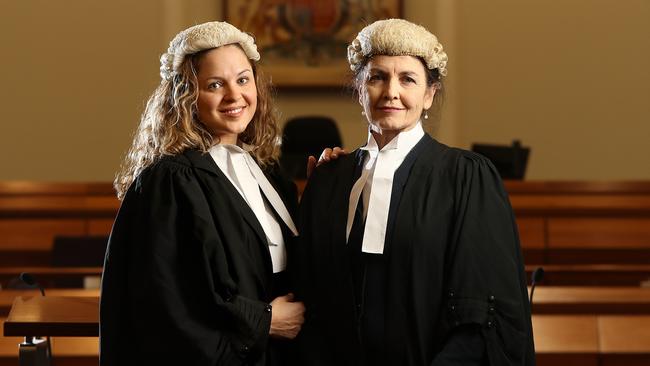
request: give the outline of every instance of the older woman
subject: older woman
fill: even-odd
[[[294,185],[276,175],[277,131],[267,84],[255,61],[260,58],[252,37],[225,22],[211,22],[192,27],[179,33],[161,59],[161,83],[149,100],[130,150],[115,182],[118,195],[123,201],[113,227],[107,252],[102,284],[100,324],[101,365],[159,364],[196,365],[287,365],[284,339],[294,338],[302,325],[304,306],[288,293],[287,250],[297,232],[290,214],[297,204]]]
[[[497,172],[487,159],[470,152],[448,147],[436,141],[423,131],[422,123],[439,94],[446,71],[447,57],[436,37],[422,27],[400,19],[376,21],[362,30],[348,48],[348,56],[361,106],[369,127],[367,144],[351,154],[319,167],[313,173],[302,198],[300,212],[301,244],[297,246],[302,283],[298,294],[309,310],[301,333],[298,338],[305,365],[534,365],[534,355],[529,305],[517,231],[509,202]]]

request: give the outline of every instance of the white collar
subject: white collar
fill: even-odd
[[[231,144],[216,144],[211,147],[209,151],[217,151],[221,150],[222,151],[242,153],[247,152],[249,153],[255,150],[255,146],[244,143],[240,141],[238,145]]]
[[[408,153],[419,141],[425,135],[421,122],[419,120],[411,130],[401,132],[395,136],[392,140],[381,149],[381,151],[396,149],[403,153]],[[378,151],[378,145],[372,133],[372,126],[369,126],[367,145],[362,147],[361,150],[374,151]]]

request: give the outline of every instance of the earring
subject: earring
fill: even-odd
[[[424,119],[428,119],[428,110],[425,110],[424,113]]]
[[[364,116],[366,115],[365,111],[361,111],[361,115]]]

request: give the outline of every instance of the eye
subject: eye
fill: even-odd
[[[402,78],[403,82],[407,83],[411,83],[416,84],[416,80],[413,78],[409,76],[405,76]]]
[[[369,74],[368,81],[371,82],[383,80],[383,75],[381,74],[371,74],[370,76]]]
[[[219,81],[214,81],[216,82],[209,83],[208,86],[208,90],[215,90],[220,88],[221,86],[222,88],[222,83]]]
[[[240,85],[244,85],[248,83],[249,82],[249,78],[247,77],[240,77],[237,81],[238,84]]]

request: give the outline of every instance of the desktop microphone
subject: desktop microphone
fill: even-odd
[[[26,284],[32,287],[38,287],[40,291],[42,296],[45,296],[45,292],[43,287],[38,283],[32,275],[26,272],[22,272],[19,276],[20,280]]]
[[[532,304],[533,296],[536,285],[543,280],[544,275],[544,271],[542,267],[537,267],[534,271],[531,276],[531,290],[529,300],[530,303],[532,307]]]
[[[29,286],[34,287],[38,287],[40,291],[42,296],[45,296],[45,292],[44,289],[36,280],[31,274],[26,272],[22,272],[19,276],[20,280]],[[52,351],[50,338],[49,336],[44,339],[47,343],[46,354],[45,356],[48,361],[48,364],[51,364],[52,355]]]

